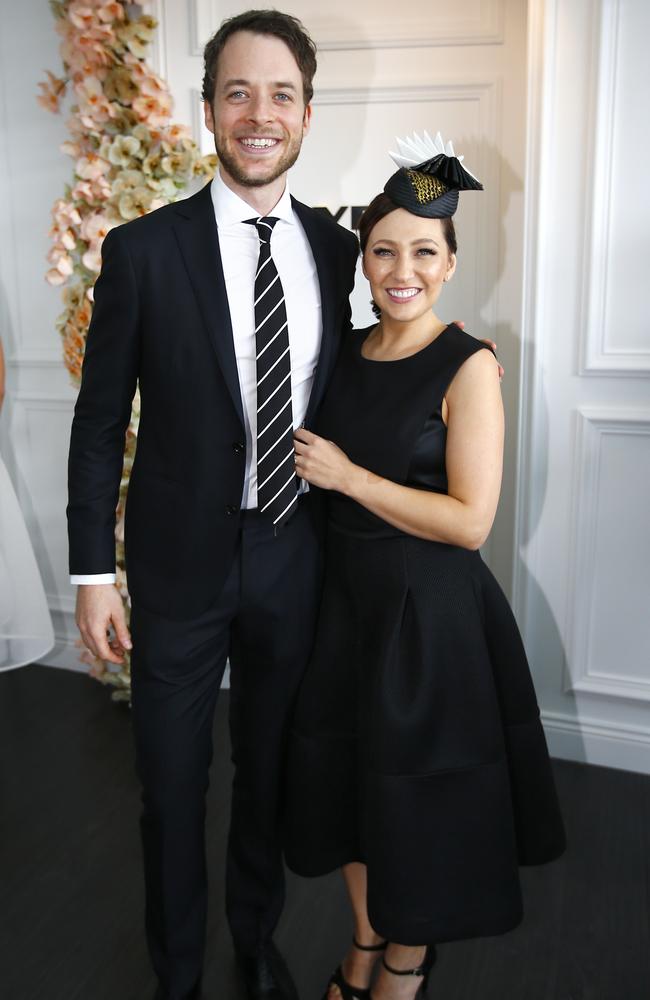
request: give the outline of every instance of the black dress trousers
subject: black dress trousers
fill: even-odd
[[[322,558],[321,519],[315,499],[307,493],[281,533],[274,537],[271,523],[258,512],[242,512],[238,546],[222,592],[212,608],[190,621],[167,620],[137,604],[132,610],[132,698],[137,770],[143,787],[142,836],[145,862],[146,922],[149,948],[164,1000],[193,997],[201,979],[205,939],[206,897],[205,802],[212,751],[213,714],[227,658],[231,665],[230,720],[233,760],[235,767],[226,875],[227,914],[236,949],[246,955],[271,935],[280,916],[284,898],[284,878],[279,826],[282,781],[288,724],[300,680],[311,650],[321,588]]]

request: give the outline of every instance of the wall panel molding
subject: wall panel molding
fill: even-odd
[[[594,95],[590,118],[591,147],[586,156],[586,202],[584,243],[585,249],[582,282],[582,334],[580,342],[579,370],[581,375],[614,377],[637,376],[650,373],[650,346],[645,350],[620,346],[616,350],[607,344],[610,282],[612,211],[612,191],[621,178],[616,176],[612,150],[616,119],[616,103],[621,55],[620,46],[620,28],[622,0],[599,0],[597,5],[600,29],[596,34],[597,49],[592,60],[590,92]]]
[[[299,16],[308,27],[320,51],[478,45],[502,45],[504,38],[504,0],[484,0],[476,5],[475,13],[463,15],[457,4],[437,8],[434,17],[430,7],[424,5],[428,16],[422,17],[423,4],[418,0],[406,1],[402,5],[396,24],[394,8],[390,19],[373,18],[365,12],[362,22],[357,21],[345,26],[338,24],[336,16],[322,17],[322,7],[315,4],[314,9],[288,10]],[[236,12],[235,5],[224,4],[222,0],[189,0],[190,55],[201,56],[206,42],[224,18]]]
[[[619,699],[650,701],[650,675],[646,678],[593,669],[593,633],[595,586],[599,576],[608,568],[596,565],[596,549],[600,502],[599,479],[602,447],[605,439],[612,436],[622,437],[639,436],[650,438],[650,409],[583,407],[576,412],[574,448],[574,473],[573,548],[570,559],[567,623],[568,666],[565,671],[564,693],[587,693]]]
[[[147,0],[147,13],[157,21],[158,28],[154,35],[152,45],[150,62],[157,74],[166,80],[167,76],[167,33],[166,0]]]

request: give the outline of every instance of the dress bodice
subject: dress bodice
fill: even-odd
[[[344,344],[314,428],[317,433],[335,442],[355,464],[400,484],[442,493],[448,492],[445,459],[447,430],[442,418],[442,404],[447,389],[464,360],[485,346],[452,323],[423,349],[408,357],[391,361],[377,361],[363,357],[362,346],[372,327],[355,331]],[[352,500],[334,492],[330,495],[330,519],[342,530],[385,537],[400,532]]]

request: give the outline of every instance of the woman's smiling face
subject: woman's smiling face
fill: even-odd
[[[442,220],[422,218],[399,208],[378,221],[370,233],[363,257],[363,271],[370,284],[374,301],[381,311],[383,317],[406,322],[415,320],[433,309],[444,283],[455,271],[456,257],[450,251],[445,238]]]

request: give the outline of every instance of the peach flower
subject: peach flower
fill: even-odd
[[[59,271],[61,275],[63,275],[64,279],[70,276],[73,272],[73,262],[71,257],[67,254],[61,253],[55,263],[55,269]]]
[[[76,159],[81,155],[81,148],[79,143],[75,143],[68,141],[64,141],[60,146],[61,152]]]
[[[85,180],[94,181],[111,170],[111,164],[96,154],[90,152],[85,156],[80,158],[77,162],[75,168],[76,175]]]
[[[92,245],[103,240],[112,227],[108,218],[101,213],[97,212],[89,215],[85,217],[81,225],[81,234],[83,239]]]
[[[134,101],[132,106],[139,118],[155,128],[165,126],[172,111],[172,100],[170,95],[165,93],[155,98],[150,96],[142,95]]]
[[[38,85],[42,92],[37,98],[38,102],[49,111],[58,112],[60,101],[65,93],[67,83],[65,79],[59,78],[49,71],[45,71],[48,78],[47,82],[40,82]]]
[[[45,280],[52,286],[57,286],[61,285],[66,281],[66,277],[56,268],[52,268],[47,271],[45,276]]]
[[[106,22],[112,22],[118,20],[123,20],[125,16],[123,5],[115,0],[112,2],[106,2],[101,5],[98,10],[97,13],[100,20]]]
[[[68,17],[71,23],[78,29],[88,29],[95,23],[96,17],[96,13],[91,6],[83,3],[78,0],[72,0],[68,7]]]
[[[191,137],[191,131],[188,126],[174,123],[170,125],[166,131],[167,136],[170,142],[174,144],[184,140],[188,141],[193,145]]]
[[[88,248],[88,250],[82,255],[82,262],[84,267],[88,270],[97,274],[99,274],[101,267],[101,252],[99,246]]]
[[[70,250],[75,249],[77,241],[75,234],[69,228],[61,234],[60,239],[61,243],[65,249]]]
[[[71,226],[77,226],[81,224],[81,217],[76,207],[72,204],[62,199],[57,199],[53,205],[52,213],[55,225],[59,230],[63,230]]]
[[[104,122],[111,117],[111,108],[110,103],[104,93],[101,81],[95,76],[86,76],[82,81],[75,83],[75,91],[79,101],[79,110],[82,120],[90,118],[90,127],[93,127],[94,122]]]

